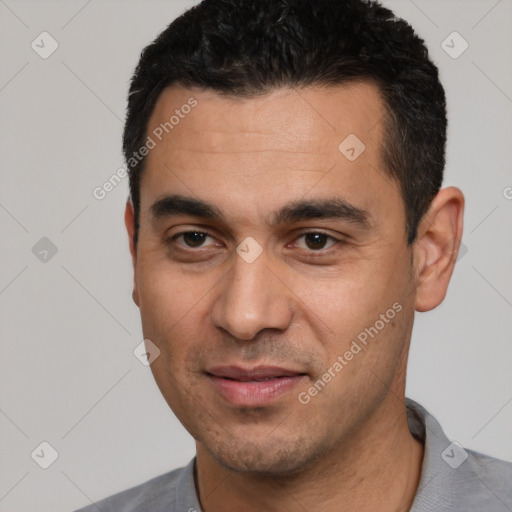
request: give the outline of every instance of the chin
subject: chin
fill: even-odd
[[[231,471],[239,473],[255,473],[264,476],[291,476],[300,473],[310,465],[315,459],[320,457],[324,450],[312,445],[312,440],[300,440],[291,438],[285,439],[275,439],[271,440],[267,438],[257,443],[252,441],[238,440],[204,444],[211,457],[220,465]]]

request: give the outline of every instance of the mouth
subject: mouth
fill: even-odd
[[[251,368],[244,368],[236,366],[224,366],[210,369],[206,373],[216,391],[228,402],[232,405],[244,407],[259,407],[268,405],[289,392],[307,377],[307,373],[273,366],[262,366]]]

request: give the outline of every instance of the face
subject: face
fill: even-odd
[[[151,367],[159,388],[172,409],[205,452],[231,470],[289,474],[347,442],[355,427],[365,422],[393,390],[399,391],[405,379],[405,358],[412,327],[414,299],[410,249],[406,246],[405,213],[398,185],[385,175],[381,157],[384,109],[376,86],[361,83],[328,88],[280,89],[261,97],[246,99],[222,97],[212,92],[172,87],[165,90],[158,101],[146,131],[156,144],[149,152],[141,184],[140,230],[136,255],[134,299],[140,308],[144,335],[161,350]],[[128,225],[133,220],[128,207]]]

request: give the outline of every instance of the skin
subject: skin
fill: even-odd
[[[415,311],[428,311],[439,305],[445,296],[462,236],[464,200],[461,190],[451,186],[440,191],[420,224],[415,245],[407,248],[404,207],[397,183],[387,176],[382,165],[384,107],[377,88],[373,84],[359,83],[326,88],[282,89],[251,99],[222,97],[211,91],[168,87],[160,96],[148,126],[148,135],[193,95],[199,103],[148,155],[142,180],[139,242],[134,247],[133,205],[127,204],[125,216],[134,268],[134,300],[140,309],[144,335],[162,351],[150,367],[166,401],[197,442],[197,488],[204,512],[333,510],[384,511],[409,510],[420,479],[423,445],[409,433],[404,402],[406,365]],[[211,367],[225,365],[277,365],[307,374],[300,384],[264,407],[239,407],[223,399],[204,372]],[[369,213],[369,230],[342,219],[325,218],[273,223],[273,213],[292,201],[341,198]],[[348,350],[358,334],[374,324],[396,302],[403,308],[306,406],[298,401],[298,393],[306,391]],[[185,214],[156,218],[150,207],[168,193],[208,201],[223,213],[222,221]],[[337,148],[349,134],[355,134],[367,147],[352,163]],[[255,238],[263,251],[253,263],[247,263],[235,250],[248,237]],[[323,248],[309,247],[304,233],[322,232],[346,244],[328,238]],[[201,247],[190,247],[180,232],[208,231]]]

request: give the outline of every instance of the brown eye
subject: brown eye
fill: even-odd
[[[322,233],[308,233],[304,235],[305,239],[306,246],[310,249],[315,250],[323,249],[331,237]]]
[[[188,232],[182,234],[183,241],[187,246],[192,247],[198,247],[202,245],[208,236],[206,233],[196,232]]]

